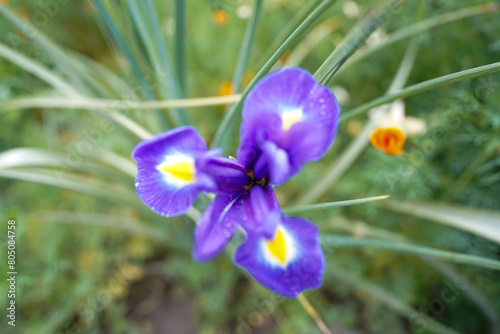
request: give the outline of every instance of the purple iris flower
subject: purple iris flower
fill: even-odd
[[[204,141],[192,127],[182,127],[165,132],[138,144],[132,154],[138,165],[136,190],[141,200],[154,211],[165,216],[179,215],[186,212],[201,192],[215,193],[213,201],[205,210],[195,228],[193,258],[199,261],[209,260],[220,253],[240,226],[247,240],[236,251],[234,260],[237,265],[243,267],[261,284],[284,296],[295,297],[305,289],[313,289],[321,286],[325,262],[319,243],[319,229],[307,219],[283,216],[272,186],[284,183],[287,179],[299,171],[303,164],[321,158],[331,145],[335,136],[340,110],[335,98],[328,88],[315,82],[314,78],[306,71],[299,68],[287,68],[270,74],[258,83],[245,100],[241,130],[241,143],[237,154],[238,160],[218,156],[221,150],[208,150]]]

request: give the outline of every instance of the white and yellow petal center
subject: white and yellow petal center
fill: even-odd
[[[286,230],[282,227],[278,226],[276,230],[272,239],[264,239],[262,243],[262,247],[265,259],[272,265],[279,266],[285,268],[295,256],[296,251],[294,246],[294,242],[292,238]]]
[[[194,182],[196,179],[196,170],[194,160],[193,158],[188,156],[182,155],[173,155],[171,156],[167,156],[163,162],[157,166],[158,170],[163,173],[166,178],[167,182],[176,184],[183,185]]]
[[[285,110],[281,112],[282,128],[283,132],[288,130],[295,124],[301,121],[303,116],[303,112],[301,108],[296,108],[294,109],[285,109]]]

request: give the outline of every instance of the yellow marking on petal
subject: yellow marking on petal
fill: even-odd
[[[281,114],[282,124],[282,130],[285,131],[289,130],[293,125],[301,121],[303,113],[301,109],[293,109],[291,110],[286,110]]]
[[[196,175],[196,171],[194,161],[192,158],[183,156],[177,156],[175,157],[170,157],[163,163],[159,167],[160,170],[165,173],[175,182],[194,182]]]
[[[286,240],[280,228],[278,227],[274,236],[273,239],[266,241],[266,245],[270,253],[277,259],[278,259],[281,264],[284,265],[286,264],[287,254],[287,245]]]

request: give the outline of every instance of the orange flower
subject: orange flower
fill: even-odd
[[[234,88],[231,81],[225,80],[219,85],[218,90],[218,95],[221,96],[226,96],[230,95],[234,93]]]
[[[398,155],[403,153],[403,147],[405,143],[406,139],[404,132],[400,129],[395,127],[390,127],[388,128],[378,128],[372,131],[369,138],[372,145],[376,148],[388,154]]]
[[[218,26],[223,26],[227,24],[229,20],[229,16],[228,12],[222,9],[216,9],[218,10],[214,10],[211,15],[211,19],[214,24]]]

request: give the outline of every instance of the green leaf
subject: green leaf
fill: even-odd
[[[211,144],[211,147],[222,147],[223,149],[227,149],[229,138],[232,138],[232,134],[235,129],[240,110],[243,104],[243,100],[253,87],[272,67],[281,57],[300,37],[325,11],[337,1],[335,0],[324,0],[310,14],[294,31],[276,51],[266,63],[259,71],[244,91],[243,91],[241,100],[232,106],[226,113],[217,131]]]
[[[303,214],[304,213],[324,210],[341,207],[366,203],[370,202],[375,201],[383,200],[389,198],[389,195],[383,195],[381,196],[371,197],[359,199],[342,201],[323,203],[295,207],[287,208],[283,208],[283,212],[288,215],[298,214],[299,213]]]
[[[186,5],[185,0],[176,0],[175,5],[175,52],[176,50],[175,65],[176,73],[178,80],[180,90],[186,95],[186,66],[185,62],[186,54]]]
[[[363,239],[339,236],[323,236],[321,239],[322,244],[326,246],[345,247],[367,247],[388,250],[420,256],[424,256],[445,261],[471,265],[497,270],[500,270],[500,261],[471,255],[441,250],[409,244],[393,242],[382,241],[374,239]]]
[[[387,208],[400,213],[412,215],[416,217],[427,219],[475,234],[500,244],[500,213],[496,211],[491,211],[479,209],[474,209],[455,205],[420,202],[410,202],[388,201],[384,203]]]
[[[391,94],[387,94],[353,109],[349,112],[342,115],[339,122],[341,122],[368,111],[369,110],[395,100],[408,97],[440,86],[461,80],[472,78],[483,75],[500,71],[500,62],[493,63],[458,72],[432,79],[407,87],[397,92]]]
[[[482,14],[492,13],[498,11],[498,5],[494,3],[489,3],[487,4],[459,9],[455,11],[436,16],[409,26],[403,28],[390,34],[387,39],[376,45],[365,48],[355,53],[338,72],[338,74],[354,64],[380,50],[388,47],[397,42],[406,40],[410,37],[442,25],[453,22],[469,17]]]
[[[398,314],[407,318],[411,321],[415,319],[416,316],[424,322],[427,329],[435,333],[442,334],[459,334],[456,331],[434,320],[425,314],[416,310],[393,293],[372,282],[352,274],[340,267],[329,263],[327,270],[327,277],[330,276],[334,277],[362,292],[366,295],[374,298],[384,305],[391,309]],[[421,329],[420,325],[418,328]]]
[[[356,51],[370,36],[376,29],[388,20],[396,9],[405,0],[395,0],[389,2],[384,8],[375,14],[370,16],[366,20],[356,27],[345,37],[340,45],[334,49],[332,53],[319,68],[313,76],[322,84],[327,84],[333,76],[339,69]]]
[[[249,60],[251,53],[253,43],[255,39],[255,36],[262,9],[263,0],[256,0],[255,3],[252,17],[248,24],[243,41],[240,51],[233,79],[234,92],[238,92],[240,90],[241,82],[244,72],[248,65]]]

